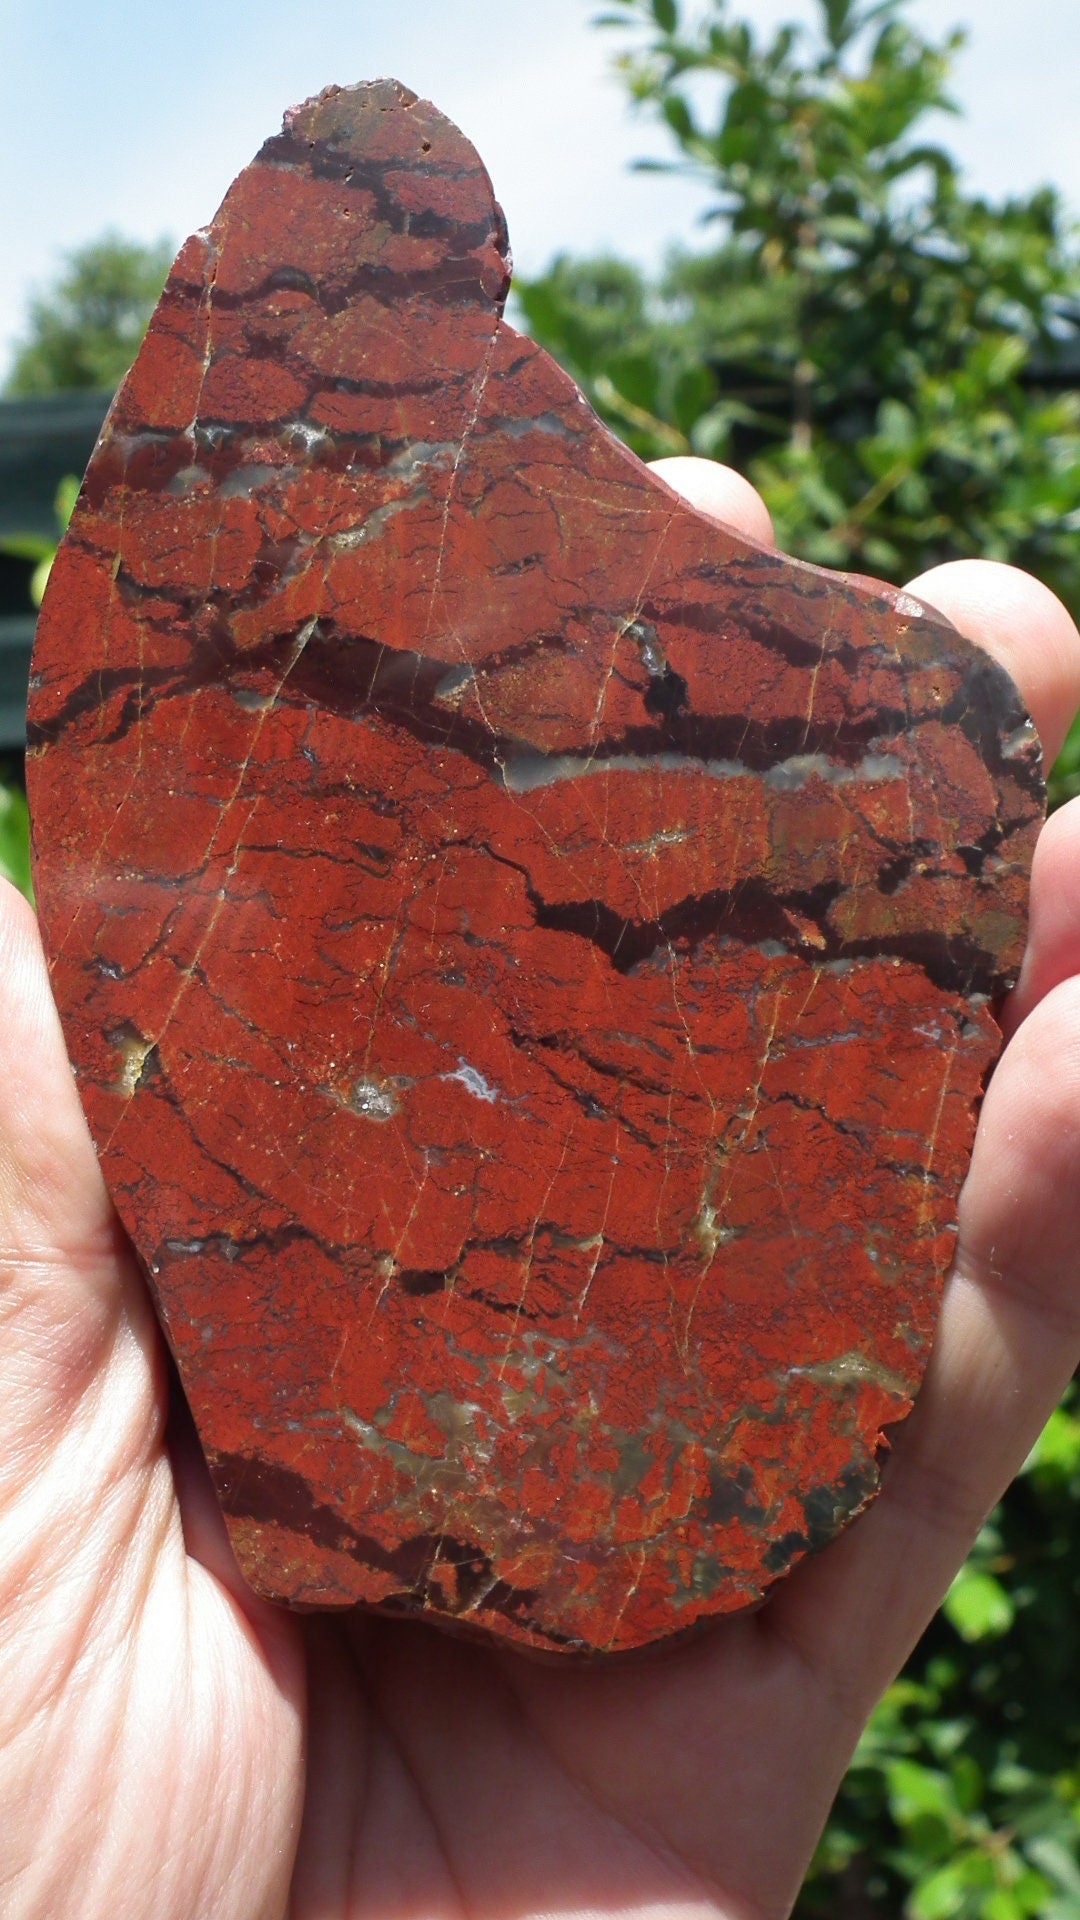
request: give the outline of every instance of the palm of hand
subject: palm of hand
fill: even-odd
[[[199,1460],[181,1434],[167,1432],[168,1369],[141,1279],[115,1225],[70,1078],[30,913],[9,893],[0,920],[0,1615],[0,1879],[9,1916],[243,1920],[419,1920],[435,1913],[512,1920],[539,1913],[650,1912],[757,1920],[787,1912],[862,1722],[935,1606],[984,1514],[1024,1455],[1076,1361],[1080,1312],[1066,1285],[1079,1222],[1080,922],[1069,905],[1080,863],[1080,822],[1065,808],[1044,835],[1034,878],[1031,948],[1009,1021],[1016,1032],[986,1100],[938,1346],[917,1413],[900,1435],[880,1501],[821,1559],[798,1570],[760,1613],[726,1622],[691,1645],[616,1667],[564,1672],[443,1638],[422,1627],[365,1619],[293,1618],[253,1601],[235,1573]],[[1049,744],[1060,738],[1080,690],[1080,638],[1050,595],[1006,569],[941,568],[925,594],[1007,659]],[[732,492],[719,511],[755,531],[761,505]],[[722,483],[715,471],[680,477],[708,508]]]

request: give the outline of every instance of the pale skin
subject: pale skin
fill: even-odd
[[[934,1356],[915,1415],[897,1434],[880,1498],[832,1547],[787,1578],[760,1612],[724,1621],[692,1643],[646,1660],[572,1671],[457,1642],[416,1624],[290,1615],[252,1599],[236,1572],[195,1448],[167,1422],[168,1378],[152,1308],[107,1200],[66,1059],[31,912],[10,888],[0,898],[0,1911],[18,1920],[528,1920],[529,1916],[634,1915],[636,1920],[777,1920],[789,1911],[861,1725],[935,1609],[985,1516],[1023,1460],[1080,1356],[1080,801],[1055,815],[1038,844],[1028,956],[1005,1016],[1009,1042],[984,1104]],[[1012,568],[967,561],[936,569],[909,585],[1004,661],[1018,682],[1052,758],[1080,701],[1080,635],[1052,593]],[[660,462],[666,478],[707,511],[766,542],[773,537],[763,502],[739,477],[703,461]]]

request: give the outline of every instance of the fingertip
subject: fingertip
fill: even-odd
[[[1038,729],[1049,765],[1056,756],[1080,704],[1080,634],[1066,607],[1052,590],[1029,574],[1005,563],[971,559],[940,564],[909,582],[905,590],[948,617],[964,635],[991,654],[1013,678]]]
[[[1003,1011],[1003,1029],[1009,1039],[1042,999],[1063,981],[1080,972],[1080,800],[1072,800],[1050,816],[1039,836],[1032,863],[1029,937],[1019,980]]]
[[[1075,1249],[1080,1231],[1080,977],[1071,976],[1051,987],[1015,1032],[990,1081],[983,1106],[969,1174],[960,1197],[957,1267],[981,1279],[1011,1274],[1013,1290],[1043,1301],[1057,1330],[1067,1314],[1071,1338],[1080,1335],[1080,1309],[1075,1282]]]
[[[741,474],[721,463],[694,456],[669,456],[649,463],[649,468],[699,511],[761,545],[775,547],[775,534],[770,514],[760,494]]]

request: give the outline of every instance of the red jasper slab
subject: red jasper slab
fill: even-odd
[[[992,1011],[1022,955],[1028,865],[1043,801],[1036,739],[1010,680],[920,603],[762,551],[689,508],[607,432],[560,368],[500,317],[510,269],[503,222],[477,154],[433,107],[385,82],[322,94],[295,111],[234,184],[211,228],[186,242],[93,458],[39,621],[30,720],[35,873],[53,979],[80,1088],[114,1199],[150,1278],[244,1571],[260,1592],[291,1603],[403,1610],[555,1652],[634,1648],[746,1603],[860,1509],[875,1488],[884,1428],[909,1411],[927,1356],[981,1089],[1000,1043]]]

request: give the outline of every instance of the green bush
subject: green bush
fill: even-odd
[[[133,360],[171,264],[174,249],[167,239],[150,246],[109,232],[68,254],[62,271],[53,288],[31,300],[25,337],[18,345],[5,387],[12,395],[34,395],[69,389],[115,388]]]
[[[1080,1510],[1080,1396],[1074,1386],[1046,1428],[1018,1481],[988,1522],[937,1618],[899,1680],[890,1688],[859,1745],[797,1909],[799,1916],[838,1915],[857,1889],[860,1913],[907,1914],[914,1920],[1080,1920],[1080,1693],[1077,1688],[1076,1624],[1080,1599],[1077,1521]]]
[[[17,886],[28,898],[32,898],[29,853],[29,822],[25,796],[19,787],[13,784],[0,782],[0,874]]]

